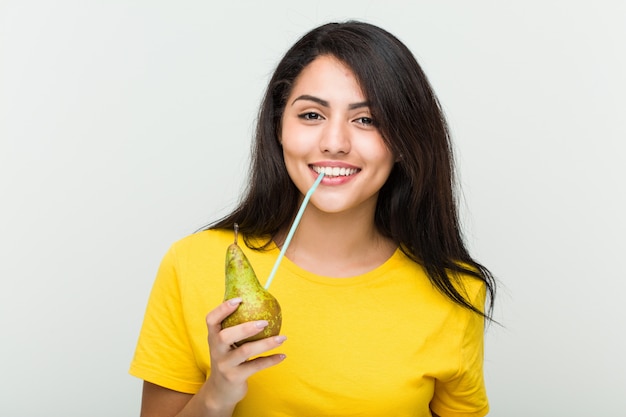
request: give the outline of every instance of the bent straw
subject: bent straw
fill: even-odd
[[[280,252],[278,257],[275,262],[274,266],[269,276],[264,288],[267,290],[269,287],[275,275],[279,265],[288,247],[302,216],[308,202],[312,194],[319,184],[324,176],[323,172],[318,175],[318,176],[314,183],[305,195],[304,199],[301,204],[298,212],[290,229],[286,239]]]

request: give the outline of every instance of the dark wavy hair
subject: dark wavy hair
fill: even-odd
[[[334,56],[352,69],[370,106],[371,113],[387,145],[398,159],[379,194],[375,215],[375,223],[380,233],[394,240],[408,257],[423,266],[432,284],[454,302],[491,320],[495,294],[495,280],[490,271],[472,258],[465,246],[458,218],[454,176],[454,162],[449,131],[440,105],[424,73],[409,49],[392,34],[374,25],[356,21],[331,23],[315,28],[297,41],[280,61],[270,81],[260,109],[252,155],[248,186],[237,208],[230,214],[210,225],[206,229],[231,229],[236,221],[244,235],[268,238],[265,245],[254,249],[261,249],[269,244],[278,232],[290,224],[295,216],[302,196],[288,175],[279,141],[283,111],[295,80],[304,68],[320,55]],[[470,274],[485,283],[488,297],[485,312],[478,308],[466,296],[459,274]],[[245,242],[252,248],[250,239]]]

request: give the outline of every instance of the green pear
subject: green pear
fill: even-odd
[[[241,297],[242,301],[235,312],[222,321],[222,329],[246,322],[261,320],[267,320],[269,324],[259,333],[234,344],[238,346],[244,343],[278,335],[282,324],[282,315],[280,306],[276,298],[261,286],[249,261],[237,243],[238,237],[238,225],[235,223],[235,236],[234,243],[227,248],[225,264],[225,291],[224,300]]]

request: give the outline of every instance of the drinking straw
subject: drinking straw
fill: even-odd
[[[308,191],[305,196],[300,206],[299,210],[289,231],[286,239],[276,260],[272,270],[264,287],[267,291],[275,275],[279,265],[288,247],[298,225],[308,202],[312,194],[320,183],[324,175],[323,171],[318,176],[314,183]]]

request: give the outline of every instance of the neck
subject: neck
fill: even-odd
[[[300,267],[313,273],[331,277],[347,277],[359,275],[374,269],[384,263],[392,255],[396,248],[394,242],[380,234],[374,224],[373,213],[348,213],[332,214],[321,212],[313,206],[308,206],[287,250],[285,256]],[[288,229],[277,235],[277,243],[281,246],[287,234]]]

